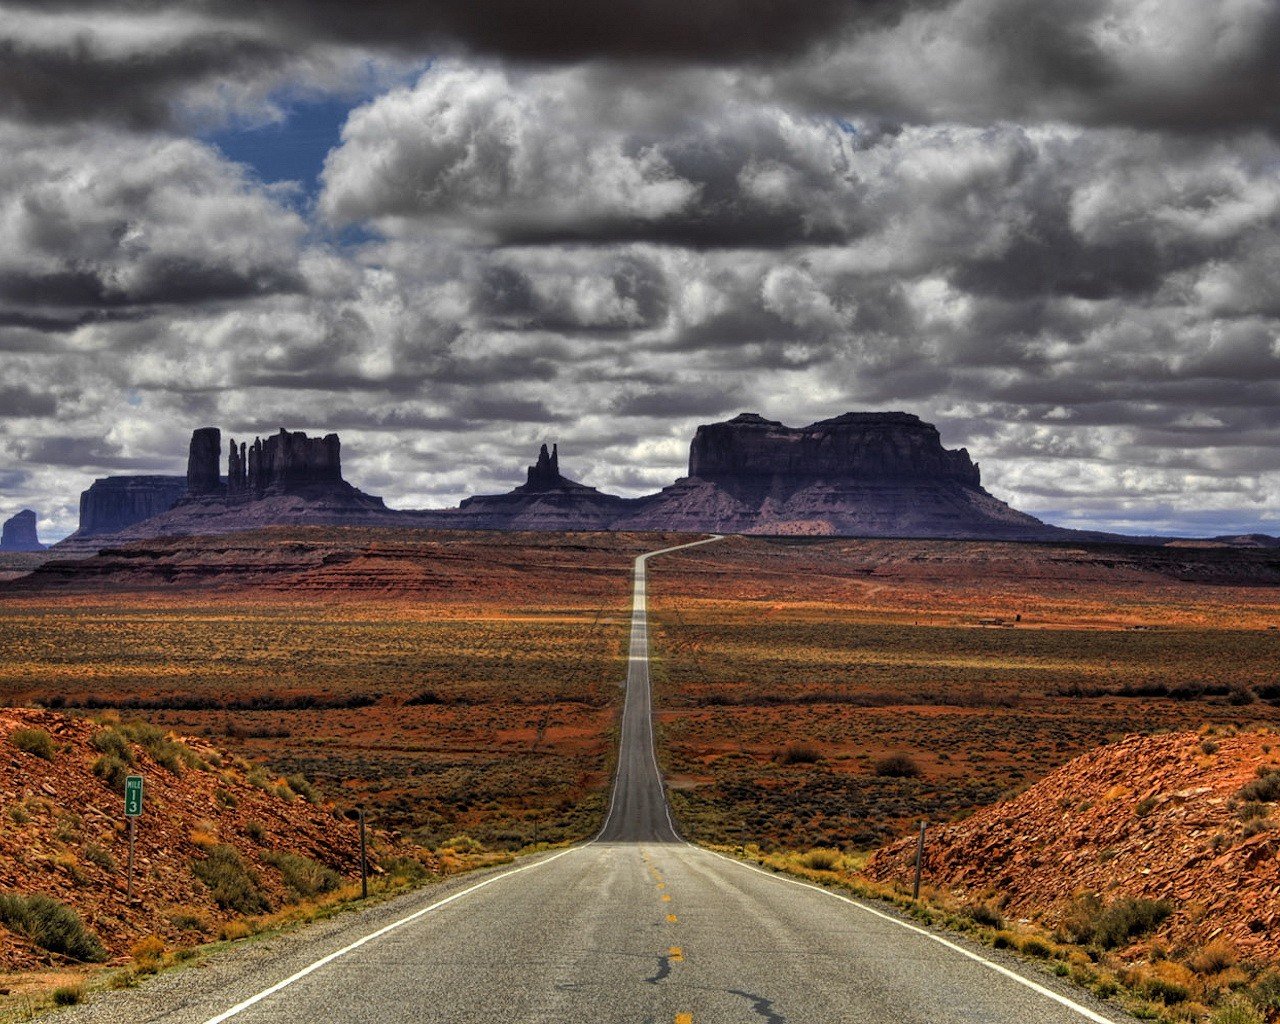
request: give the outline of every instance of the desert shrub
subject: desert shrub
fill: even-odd
[[[421,861],[413,857],[406,856],[389,858],[380,862],[380,866],[387,877],[399,881],[404,881],[415,885],[420,884],[431,877],[431,873]]]
[[[1240,820],[1245,822],[1260,818],[1264,818],[1268,816],[1270,812],[1270,808],[1265,803],[1258,801],[1247,801],[1240,806],[1237,810],[1237,816]]]
[[[963,913],[978,925],[996,929],[1005,929],[1005,922],[1002,916],[998,911],[986,904],[977,904],[971,906],[967,906],[963,909]]]
[[[437,705],[445,702],[434,690],[424,690],[404,701],[406,706],[424,706]]]
[[[1079,943],[1109,949],[1117,948],[1153,930],[1169,916],[1173,908],[1169,901],[1124,898],[1105,906],[1096,895],[1085,895],[1076,900],[1061,926],[1060,931],[1069,940]]]
[[[456,853],[483,853],[484,847],[482,843],[470,836],[462,834],[448,839],[439,845],[438,849],[442,851],[452,851]]]
[[[1188,966],[1197,973],[1206,975],[1215,974],[1234,966],[1238,959],[1236,952],[1229,942],[1220,938],[1212,940],[1188,957],[1186,961]]]
[[[1157,804],[1157,798],[1153,796],[1149,796],[1139,801],[1135,808],[1135,814],[1139,817],[1145,817],[1150,814]]]
[[[116,754],[106,753],[97,758],[93,766],[93,771],[96,776],[104,781],[111,790],[119,793],[123,793],[126,780],[130,771],[129,765]]]
[[[52,760],[55,750],[53,739],[46,730],[35,728],[21,728],[13,731],[10,738],[14,746],[23,751],[48,760]]]
[[[1245,801],[1274,802],[1280,801],[1280,771],[1269,769],[1240,788],[1235,794],[1236,798]]]
[[[1247,994],[1251,1001],[1260,1009],[1273,1011],[1280,1010],[1280,971],[1274,968],[1264,972],[1257,977],[1249,988]]]
[[[106,958],[106,953],[98,938],[84,924],[74,910],[46,895],[38,894],[27,897],[11,893],[0,895],[0,922],[12,931],[27,938],[42,948],[80,961],[99,962]]]
[[[256,821],[249,821],[245,827],[246,833],[251,840],[260,845],[265,842],[267,836],[266,831],[263,825]]]
[[[132,721],[119,726],[119,730],[126,739],[143,747],[157,763],[174,774],[181,774],[184,768],[202,768],[207,767],[200,757],[183,743],[174,739],[162,728],[142,721]]]
[[[1029,936],[1020,942],[1019,948],[1022,953],[1042,959],[1046,959],[1054,955],[1054,948],[1047,942],[1036,936]]]
[[[239,853],[231,846],[222,844],[209,847],[206,858],[191,862],[192,873],[209,888],[216,903],[225,909],[244,914],[262,913],[270,909],[270,904],[261,890],[260,880],[245,864]]]
[[[1211,755],[1215,754],[1219,751],[1220,747],[1219,743],[1211,739],[1206,739],[1201,742],[1200,747],[1201,751],[1207,755]]]
[[[185,907],[177,907],[170,912],[168,916],[169,923],[175,928],[186,931],[207,932],[210,926],[208,919],[197,909]]]
[[[1146,978],[1141,985],[1141,991],[1145,998],[1168,1005],[1175,1005],[1186,1001],[1191,993],[1189,987],[1182,982],[1159,976]]]
[[[143,972],[154,972],[160,968],[166,950],[164,943],[158,936],[150,935],[141,939],[132,946],[130,952],[137,969]]]
[[[341,885],[341,877],[336,871],[313,859],[290,852],[271,852],[263,855],[263,860],[280,871],[285,885],[296,898],[303,899],[336,890]]]
[[[801,859],[805,867],[815,870],[822,870],[829,871],[837,869],[842,861],[842,856],[838,850],[827,848],[819,848],[807,852]]]
[[[287,777],[286,781],[291,790],[313,805],[320,803],[320,794],[314,785],[300,772]]]
[[[1218,1007],[1212,1014],[1210,1018],[1211,1024],[1265,1024],[1265,1019],[1249,1001],[1241,997],[1235,997]]]
[[[920,767],[909,755],[899,753],[890,755],[877,760],[874,764],[873,771],[876,776],[888,778],[916,778],[922,774]]]
[[[110,852],[96,843],[90,843],[84,849],[84,859],[108,871],[114,871],[117,865],[116,860]]]
[[[780,751],[778,758],[779,763],[785,765],[818,763],[821,759],[821,755],[817,748],[811,744],[803,741],[797,741],[789,744]]]
[[[76,985],[58,986],[53,990],[52,997],[55,1006],[71,1006],[80,1004],[84,998],[84,990],[82,986]]]
[[[91,737],[90,743],[99,753],[113,755],[127,764],[132,764],[133,758],[129,742],[125,736],[118,728],[109,727],[100,730]]]

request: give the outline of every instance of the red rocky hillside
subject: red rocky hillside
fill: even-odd
[[[1071,761],[1022,794],[959,823],[930,830],[924,867],[926,882],[968,900],[1000,903],[1006,916],[1027,918],[1053,929],[1078,895],[1094,894],[1107,903],[1127,897],[1170,901],[1175,909],[1155,938],[1183,948],[1223,938],[1245,956],[1274,960],[1280,956],[1280,778],[1260,778],[1280,769],[1280,736],[1264,731],[1218,738],[1194,733],[1129,737]],[[880,882],[908,882],[914,862],[915,838],[894,843],[874,856],[866,872]]]
[[[124,955],[142,938],[155,935],[171,948],[217,937],[232,919],[269,913],[299,899],[320,894],[358,875],[358,827],[321,803],[303,779],[286,782],[228,758],[200,740],[175,738],[147,725],[104,724],[39,710],[0,709],[0,895],[48,895],[76,910],[110,957]],[[145,780],[145,810],[137,832],[135,906],[125,899],[127,847],[122,791],[124,774],[140,774]],[[0,923],[0,973],[62,961]]]

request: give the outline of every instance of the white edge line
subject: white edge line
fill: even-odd
[[[597,835],[582,846],[572,847],[538,862],[517,867],[497,874],[378,929],[312,963],[304,968],[204,1022],[204,1024],[221,1024],[339,958],[423,916],[495,882],[508,878],[516,874],[546,865],[568,854],[592,845],[603,832],[613,814],[617,793],[617,775],[605,821]],[[642,571],[648,557],[699,545],[724,538],[717,536],[711,538],[647,553],[637,557],[636,568]],[[623,716],[630,696],[630,687],[626,687]],[[652,708],[650,704],[650,748],[652,753]],[[647,650],[647,599],[645,605],[645,630]],[[633,628],[635,610],[633,591]],[[670,824],[669,806],[666,813]]]
[[[1113,1018],[1106,1017],[1071,999],[944,937],[919,926],[911,924],[857,900],[804,881],[775,873],[696,845],[681,837],[673,822],[669,804],[664,793],[664,807],[670,829],[677,840],[694,849],[701,850],[734,865],[776,881],[792,884],[841,901],[857,909],[921,936],[982,965],[1096,1024],[1117,1024]],[[637,569],[641,569],[649,557],[684,548],[712,542],[724,538],[716,536],[706,540],[646,554],[637,558]],[[652,700],[650,700],[648,719],[650,739],[650,751],[659,780],[663,778],[656,756],[656,744],[654,740]],[[647,610],[647,585],[644,604],[646,655],[648,651]],[[649,681],[648,660],[646,656],[646,680]]]
[[[940,935],[919,926],[911,924],[850,897],[804,881],[768,871],[704,847],[694,847],[739,867],[779,882],[789,883],[844,902],[857,909],[919,935],[981,964],[1097,1024],[1117,1024],[1114,1018],[1104,1016],[1073,1000]]]
[[[573,847],[538,862],[517,867],[493,876],[374,931],[344,947],[327,955],[279,982],[239,1003],[218,1015],[208,1019],[204,1024],[220,1024],[326,965],[371,941],[492,883],[522,872],[543,866],[581,848]]]

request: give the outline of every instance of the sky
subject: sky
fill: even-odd
[[[996,496],[1058,524],[1146,533],[1280,532],[1280,5],[1273,0],[632,0],[272,0],[0,0],[0,517],[33,507],[46,540],[75,529],[79,494],[96,476],[183,472],[189,430],[211,424],[240,439],[285,428],[342,434],[346,478],[396,507],[440,507],[519,484],[540,443],[558,441],[566,474],[616,494],[650,493],[683,474],[694,427],[750,410],[798,426],[850,410],[907,410],[937,424],[948,447],[968,447]]]

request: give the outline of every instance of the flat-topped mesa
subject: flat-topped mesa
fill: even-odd
[[[699,426],[691,445],[689,477],[721,483],[753,483],[771,480],[797,482],[854,480],[863,482],[946,481],[977,488],[980,484],[980,472],[965,449],[949,450],[943,448],[938,430],[915,415],[901,412],[871,413],[852,412],[798,429],[746,412],[726,422]]]
[[[140,475],[136,476],[115,476],[97,479],[80,495],[78,538],[109,535],[168,511],[187,494],[189,478],[181,476]]]

